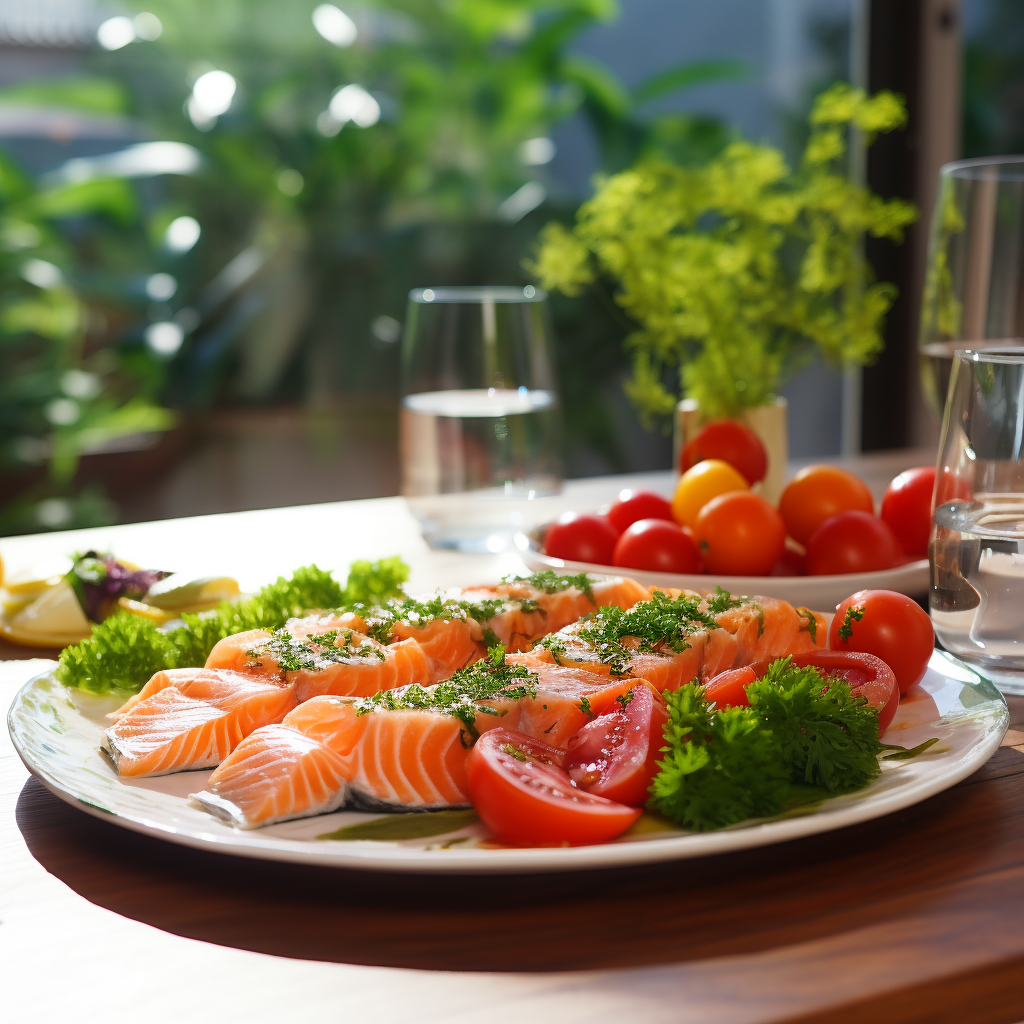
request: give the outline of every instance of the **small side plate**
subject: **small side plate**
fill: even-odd
[[[541,527],[529,534],[517,533],[515,543],[523,560],[532,571],[551,569],[560,574],[587,572],[605,575],[612,573],[627,575],[644,585],[704,591],[720,586],[736,594],[769,596],[785,600],[792,604],[830,612],[848,596],[862,589],[888,589],[917,599],[928,593],[929,565],[927,558],[911,562],[893,569],[864,573],[827,576],[728,576],[673,574],[632,569],[620,569],[597,564],[564,560],[545,555],[541,548],[545,528]]]

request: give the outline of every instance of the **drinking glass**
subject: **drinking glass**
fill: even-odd
[[[410,292],[402,351],[400,433],[402,491],[432,547],[496,553],[510,546],[516,531],[531,524],[530,502],[561,491],[561,420],[545,292],[529,287],[428,287]]]
[[[980,668],[1003,692],[1024,694],[1024,346],[959,351],[954,355],[942,428],[933,503],[935,508],[930,545],[932,580],[929,609],[937,637],[947,650]]]
[[[954,353],[959,349],[1024,345],[1024,155],[955,161],[942,167],[932,220],[919,337],[922,384],[926,399],[937,418],[942,415]]]

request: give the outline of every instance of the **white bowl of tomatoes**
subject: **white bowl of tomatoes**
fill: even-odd
[[[712,431],[703,445],[687,445],[681,475],[671,499],[652,492],[623,490],[608,507],[592,512],[569,512],[518,539],[524,560],[534,569],[553,569],[562,573],[623,571],[645,584],[707,591],[719,585],[733,592],[779,597],[797,605],[832,608],[852,592],[865,589],[893,590],[915,598],[927,593],[929,575],[927,549],[935,468],[922,467],[902,473],[891,482],[876,514],[874,496],[861,479],[838,466],[820,465],[803,468],[786,486],[776,507],[758,493],[757,483],[765,470],[765,459],[736,458],[736,437],[716,452],[713,441],[724,433]],[[731,435],[743,430],[759,440],[742,425],[729,421]]]

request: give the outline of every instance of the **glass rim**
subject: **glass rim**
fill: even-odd
[[[1024,181],[1024,155],[1007,155],[1003,156],[970,158],[946,163],[940,169],[940,176],[967,180]]]
[[[481,304],[487,302],[509,304],[542,302],[547,299],[547,292],[530,284],[522,287],[510,286],[441,286],[410,289],[408,297],[410,302],[427,305],[437,303],[450,303]]]
[[[1015,346],[989,347],[981,346],[958,349],[954,351],[954,359],[976,363],[981,362],[1012,365],[1019,363],[1024,364],[1024,344]]]

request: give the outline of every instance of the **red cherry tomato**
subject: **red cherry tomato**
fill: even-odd
[[[891,568],[902,562],[902,550],[890,528],[880,519],[864,511],[845,511],[830,517],[814,533],[807,544],[806,565],[808,575],[829,575],[867,572]]]
[[[892,668],[901,694],[906,694],[924,675],[934,647],[934,631],[928,615],[910,598],[892,591],[880,590],[865,590],[854,594],[839,605],[829,630],[828,647],[837,651],[857,651],[875,655]]]
[[[566,560],[610,565],[618,535],[605,516],[585,513],[565,512],[549,528],[543,545],[546,555]]]
[[[577,786],[591,793],[632,806],[641,807],[646,803],[651,780],[658,769],[667,714],[661,700],[645,685],[639,685],[627,692],[628,702],[623,706],[620,700],[613,701],[609,709],[581,728],[568,742],[562,765]]]
[[[880,514],[882,519],[890,527],[906,554],[918,558],[927,557],[932,510],[932,495],[934,490],[936,473],[935,467],[927,466],[908,470],[900,474],[891,482],[882,499]]]
[[[706,698],[721,708],[739,706],[749,706],[749,700],[746,693],[746,687],[757,678],[754,669],[748,665],[741,668],[726,670],[713,678],[706,684]]]
[[[716,496],[702,507],[695,520],[694,533],[707,571],[712,574],[762,576],[770,574],[782,554],[785,541],[785,526],[779,513],[761,497],[748,491],[734,491]]]
[[[687,443],[682,452],[680,466],[681,473],[705,459],[717,459],[727,462],[740,472],[751,485],[763,479],[767,471],[767,452],[759,437],[747,426],[735,420],[724,419],[708,423]]]
[[[787,544],[784,548],[782,554],[772,571],[770,575],[777,577],[790,577],[807,575],[805,554]]]
[[[620,535],[634,523],[643,520],[654,519],[674,522],[671,504],[665,497],[650,491],[634,491],[630,489],[623,489],[606,514],[607,519]]]
[[[485,732],[472,749],[467,763],[467,778],[470,798],[479,816],[501,842],[519,845],[531,845],[560,843],[585,844],[606,841],[622,833],[636,821],[642,811],[577,788],[561,765],[562,752],[516,732],[498,728]]]
[[[614,548],[612,564],[619,567],[671,573],[695,574],[703,571],[703,564],[697,544],[690,532],[672,522],[654,518],[640,520],[632,524],[619,538]]]

